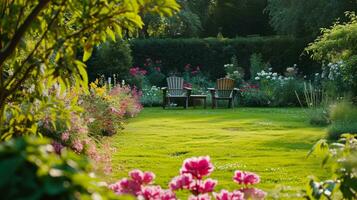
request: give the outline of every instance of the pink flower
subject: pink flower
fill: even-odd
[[[244,197],[247,199],[258,200],[262,200],[266,197],[267,193],[259,189],[255,188],[243,188],[245,189],[241,189],[241,193],[242,192],[244,193]]]
[[[61,140],[65,142],[66,141],[69,139],[69,131],[66,131],[62,133],[61,136]]]
[[[260,179],[258,175],[254,173],[250,172],[245,172],[237,170],[234,175],[233,180],[239,184],[250,185],[256,184],[260,182]]]
[[[160,199],[163,200],[175,200],[177,199],[175,193],[170,190],[162,190],[161,192]]]
[[[193,179],[191,174],[183,174],[183,175],[173,178],[169,184],[169,187],[170,189],[175,191],[176,190],[184,189],[188,189],[190,188],[192,183],[193,183]]]
[[[202,184],[199,184],[198,192],[201,193],[208,193],[212,192],[217,184],[217,181],[212,179],[208,179],[203,182],[200,183]]]
[[[231,195],[231,200],[244,200],[245,198],[244,197],[244,193],[240,192],[242,191],[236,190],[232,192]]]
[[[229,191],[225,190],[221,190],[221,192],[219,193],[213,193],[216,199],[217,200],[244,200],[244,193],[243,193],[240,191],[236,190],[231,193]]]
[[[160,198],[161,196],[162,190],[160,186],[146,186],[141,189],[141,194],[139,195],[139,199],[152,200],[157,200],[162,198]]]
[[[130,194],[135,195],[135,196],[140,194],[141,192],[141,185],[138,183],[132,180],[129,180],[125,178],[116,183],[109,185],[109,188],[115,192],[117,194]]]
[[[74,141],[72,145],[72,149],[73,148],[75,152],[79,153],[82,152],[83,148],[83,145],[80,140],[79,141],[78,139]]]
[[[132,170],[129,174],[129,175],[132,179],[133,180],[138,183],[141,184],[148,184],[152,183],[155,177],[155,175],[151,172],[143,172],[140,170]]]
[[[191,200],[209,200],[212,198],[207,194],[201,194],[197,196],[192,195],[187,199]]]
[[[213,165],[210,161],[209,155],[204,157],[196,157],[190,158],[185,160],[182,167],[180,171],[182,175],[183,174],[191,174],[194,178],[201,179],[203,178],[201,177],[208,176],[214,169]]]

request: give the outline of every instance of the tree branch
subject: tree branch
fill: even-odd
[[[1,52],[0,53],[0,68],[2,68],[4,62],[13,52],[16,48],[16,47],[25,33],[37,16],[41,11],[50,1],[51,0],[40,0],[39,4],[37,5],[27,17],[22,25],[17,29],[8,46]]]

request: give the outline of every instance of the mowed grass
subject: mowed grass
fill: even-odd
[[[157,176],[155,182],[163,187],[167,187],[169,181],[177,175],[184,159],[189,157],[209,155],[215,167],[215,169],[210,178],[218,179],[217,191],[223,188],[232,190],[238,187],[231,179],[235,170],[245,170],[258,173],[261,177],[261,183],[258,187],[267,191],[271,195],[278,190],[297,191],[304,189],[308,181],[308,176],[313,174],[318,177],[323,178],[328,177],[329,173],[320,167],[321,159],[313,157],[306,159],[306,155],[315,142],[326,135],[323,128],[313,127],[309,125],[302,109],[296,108],[259,108],[209,109],[174,109],[164,110],[160,108],[145,108],[138,117],[130,120],[124,131],[110,138],[111,142],[117,149],[113,156],[113,172],[107,180],[114,181],[126,176],[131,169],[138,169],[154,172]]]

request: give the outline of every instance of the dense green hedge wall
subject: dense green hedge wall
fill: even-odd
[[[248,72],[250,64],[249,60],[252,53],[261,53],[265,61],[269,62],[274,70],[278,72],[283,72],[285,68],[294,64],[298,64],[300,70],[307,74],[314,72],[314,68],[312,62],[305,56],[301,56],[307,42],[301,39],[296,39],[289,37],[283,37],[278,36],[274,37],[254,37],[227,39],[208,38],[204,39],[140,39],[135,39],[130,41],[134,66],[142,66],[146,59],[149,58],[162,61],[163,70],[165,73],[174,72],[181,72],[186,64],[191,64],[195,66],[199,65],[204,72],[210,74],[211,78],[217,78],[224,75],[223,65],[229,63],[232,55],[236,55],[241,66]],[[245,73],[248,79],[249,73]]]

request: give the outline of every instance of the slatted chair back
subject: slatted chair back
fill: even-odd
[[[184,81],[182,77],[171,76],[173,77],[167,77],[167,83],[168,87],[167,91],[168,96],[185,96],[186,94],[186,89],[185,91],[183,85]]]
[[[233,79],[227,78],[220,78],[222,79],[218,79],[216,83],[216,94],[218,98],[232,98],[235,82]]]

